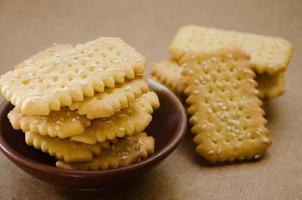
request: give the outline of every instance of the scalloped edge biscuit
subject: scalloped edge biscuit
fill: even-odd
[[[72,45],[68,44],[57,44],[55,43],[51,46],[43,50],[32,56],[28,59],[20,63],[15,66],[15,69],[25,67],[23,66],[27,66],[28,63],[35,63],[41,61],[50,57],[55,56],[66,50],[73,48]]]
[[[67,139],[62,140],[56,137],[43,136],[37,133],[29,132],[25,132],[25,141],[27,145],[32,146],[37,149],[39,149],[48,154],[54,156],[58,159],[63,160],[68,163],[75,162],[81,162],[90,161],[93,159],[93,155],[100,155],[101,153],[102,146],[108,147],[108,143],[98,143],[94,145],[90,145],[74,142]]]
[[[0,81],[0,90],[3,96],[14,105],[19,108],[22,113],[29,115],[47,115],[52,111],[58,111],[63,106],[69,106],[75,101],[82,101],[85,96],[94,96],[95,92],[103,92],[105,87],[114,88],[116,83],[124,83],[124,78],[134,79],[135,75],[139,75],[143,74],[146,63],[146,59],[134,49],[118,38],[113,38],[101,37],[97,39],[64,51],[59,54],[37,62],[28,62],[19,68],[8,72],[1,76]]]
[[[61,139],[81,134],[85,131],[85,128],[91,126],[91,121],[86,118],[85,116],[81,116],[76,113],[65,108],[65,109],[58,111],[53,111],[47,116],[32,115],[32,116],[21,113],[19,109],[15,107],[15,108],[8,113],[8,118],[13,128],[17,130],[21,129],[22,131],[27,132],[29,131],[41,134],[42,135],[47,135],[51,137],[58,137]]]
[[[88,119],[102,118],[106,118],[111,116],[118,112],[123,108],[128,107],[129,103],[133,102],[138,98],[145,93],[149,91],[148,84],[147,80],[144,77],[131,80],[119,86],[111,89],[111,88],[106,89],[103,93],[97,93],[92,97],[85,97],[83,101],[79,102],[75,102],[69,107],[71,110],[75,110],[81,115],[86,115]]]
[[[251,65],[254,70],[255,71],[260,74],[267,73],[272,75],[286,70],[292,54],[293,50],[292,44],[286,40],[281,38],[265,36],[248,33],[243,33],[212,28],[202,27],[191,25],[180,28],[176,34],[170,45],[169,50],[173,58],[179,60],[186,54],[201,54],[214,52],[222,48],[227,48],[231,46],[237,46],[247,53],[251,55]]]
[[[183,78],[181,74],[183,68],[179,65],[173,60],[164,60],[154,64],[154,65],[151,70],[151,76],[156,80],[167,86],[169,88],[176,94],[181,96],[185,88],[185,86],[183,82]]]
[[[211,54],[184,57],[182,64],[186,66],[183,72],[185,83],[189,86],[184,90],[188,97],[186,101],[189,105],[187,111],[191,116],[189,121],[192,125],[192,132],[195,134],[194,141],[197,145],[196,149],[197,153],[212,163],[238,160],[257,159],[263,155],[271,144],[271,141],[268,136],[269,132],[265,126],[267,122],[263,117],[264,113],[262,107],[262,103],[258,97],[257,84],[254,78],[255,74],[250,68],[247,55],[236,49],[223,49]]]
[[[159,108],[159,100],[155,92],[148,92],[124,109],[109,118],[99,119],[93,121],[91,127],[87,128],[83,134],[71,137],[71,140],[88,144],[95,144],[98,142],[103,142],[107,140],[113,140],[117,138],[125,137],[127,135],[132,135],[135,133],[143,131],[149,124],[151,122],[153,110]]]
[[[56,162],[56,167],[66,169],[89,170],[105,170],[111,168],[116,168],[130,165],[148,157],[149,156],[154,153],[155,142],[153,137],[149,136],[145,133],[137,133],[137,134],[120,139],[111,144],[110,148],[102,151],[101,155],[95,157],[92,161],[80,163],[67,163],[60,160]]]
[[[151,71],[152,78],[163,84],[172,90],[176,95],[180,96],[184,93],[185,85],[181,73],[183,66],[179,65],[176,61],[169,59],[171,60],[166,60],[159,62],[155,64]],[[282,95],[285,91],[285,84],[284,73],[279,73],[274,75],[262,74],[256,74],[256,80],[258,84],[259,96],[262,99],[270,100],[277,97]]]

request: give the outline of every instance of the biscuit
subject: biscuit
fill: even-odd
[[[138,98],[143,94],[149,91],[147,79],[146,81],[144,78],[139,78],[137,79],[131,80],[115,88],[111,88],[105,89],[104,93],[97,93],[92,97],[85,97],[83,101],[79,102],[75,102],[71,104],[70,109],[75,110],[81,115],[86,115],[88,119],[102,118],[111,116],[115,113],[119,111],[123,108],[128,107],[129,103],[133,102],[137,98]]]
[[[47,115],[52,111],[58,111],[63,106],[69,106],[75,101],[82,101],[85,96],[93,97],[95,92],[103,92],[105,87],[114,88],[116,83],[123,83],[125,78],[134,79],[136,74],[143,74],[145,66],[145,58],[120,39],[116,38],[112,38],[100,37],[100,38],[64,51],[58,56],[54,56],[39,62],[33,63],[29,61],[19,68],[8,72],[1,76],[0,81],[0,88],[2,95],[14,105],[19,108],[21,112],[27,115]]]
[[[154,65],[151,71],[152,78],[160,82],[172,90],[176,94],[181,96],[185,88],[185,86],[181,72],[182,66],[178,64],[172,60],[164,60]],[[270,100],[277,97],[282,95],[285,91],[285,86],[284,73],[273,74],[275,75],[261,74],[256,74],[256,80],[258,84],[259,96],[261,99],[265,99]]]
[[[94,120],[92,126],[86,129],[83,134],[71,137],[71,140],[88,144],[94,144],[98,142],[103,142],[107,140],[112,140],[123,137],[127,135],[132,135],[135,133],[143,131],[148,125],[152,119],[151,113],[152,115],[153,110],[159,108],[159,101],[157,96],[154,92],[150,92],[145,94],[127,107],[114,115],[108,118],[98,119]]]
[[[224,49],[211,54],[201,54],[193,59],[188,55],[182,59],[182,64],[186,66],[183,72],[185,84],[189,86],[185,90],[185,94],[189,96],[186,101],[189,104],[188,113],[192,115],[189,121],[192,125],[192,131],[195,135],[194,140],[197,146],[195,151],[211,163],[258,158],[264,154],[271,143],[268,130],[265,126],[267,123],[263,116],[264,112],[261,107],[262,103],[258,98],[257,84],[254,79],[255,73],[249,68],[248,56],[238,50],[230,50]]]
[[[279,74],[271,75],[264,74],[258,75],[256,76],[256,80],[258,83],[259,96],[260,98],[270,100],[278,96],[281,96],[285,91],[285,84],[284,73],[277,73]]]
[[[69,139],[64,139],[64,140],[54,137],[43,136],[37,133],[29,132],[25,132],[25,141],[27,145],[33,146],[37,149],[39,149],[46,153],[51,154],[49,155],[54,156],[58,159],[63,160],[68,163],[75,162],[81,162],[90,161],[93,159],[93,155],[100,155],[101,153],[102,146],[108,146],[108,143],[98,143],[94,145],[89,145],[70,141]]]
[[[8,118],[10,122],[14,129],[21,129],[25,132],[31,131],[32,132],[39,133],[42,135],[47,135],[51,137],[58,137],[62,139],[72,136],[78,135],[84,132],[85,128],[91,125],[91,122],[85,116],[81,116],[76,113],[69,110],[65,108],[59,111],[52,111],[48,116],[32,115],[25,115],[21,113],[19,109],[15,107],[15,108],[8,113]]]
[[[255,72],[259,74],[267,73],[268,74],[275,74],[286,70],[292,53],[293,47],[289,42],[281,38],[271,37],[253,34],[236,32],[234,31],[228,31],[211,28],[201,27],[191,25],[180,28],[173,40],[169,48],[169,50],[173,58],[179,60],[187,53],[191,54],[210,53],[222,48],[227,48],[230,46],[236,46],[240,48],[251,56],[251,65]]]
[[[86,170],[103,170],[111,168],[115,168],[123,166],[127,166],[134,163],[138,162],[143,159],[154,153],[154,144],[155,142],[153,137],[149,136],[145,133],[137,133],[137,134],[120,139],[112,143],[110,148],[102,151],[101,155],[95,156],[93,160],[88,162],[78,163],[67,163],[61,160],[57,161],[56,166],[59,168],[69,169]]]
[[[154,79],[160,82],[165,85],[169,88],[176,94],[180,95],[183,93],[185,86],[182,79],[183,78],[181,74],[182,68],[182,67],[177,64],[174,60],[163,60],[163,61],[156,63],[151,70],[151,74]]]
[[[27,63],[34,63],[42,61],[49,58],[50,57],[55,56],[59,54],[64,51],[72,48],[72,46],[68,44],[56,44],[54,43],[53,45],[43,50],[32,56],[28,59],[16,65],[15,68],[20,68],[26,66]]]

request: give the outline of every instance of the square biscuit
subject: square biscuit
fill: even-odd
[[[196,26],[190,25],[192,26],[187,26],[181,27],[172,41],[169,50],[173,58],[179,60],[187,53],[193,54],[210,53],[222,48],[227,48],[231,46],[235,46],[241,49],[251,56],[251,67],[259,74],[266,73],[270,75],[285,71],[287,68],[293,49],[292,45],[287,41],[281,38],[265,36],[247,33],[242,33],[234,31],[230,31]]]
[[[137,79],[129,80],[122,84],[117,84],[115,88],[106,88],[104,92],[95,93],[94,97],[85,97],[82,101],[78,102],[74,102],[68,107],[72,110],[76,111],[78,114],[87,116],[88,119],[102,118],[106,118],[111,116],[118,112],[123,108],[128,107],[129,103],[133,102],[136,99],[140,97],[145,93],[149,91],[148,84],[147,80],[143,77],[137,77]]]
[[[36,62],[26,62],[19,68],[8,72],[1,76],[0,81],[0,89],[3,96],[14,105],[19,108],[21,112],[27,115],[47,115],[52,111],[58,111],[63,106],[69,106],[75,101],[82,101],[85,96],[92,97],[97,92],[103,92],[105,87],[114,88],[116,83],[123,83],[125,78],[132,79],[138,74],[143,74],[146,62],[144,57],[120,39],[114,38],[101,37],[97,39],[64,51],[58,55]]]
[[[185,67],[183,71],[184,79],[186,86],[185,93],[188,97],[186,102],[189,106],[187,110],[191,117],[189,121],[192,125],[192,131],[195,135],[194,140],[197,146],[195,151],[211,163],[237,160],[256,159],[264,155],[271,143],[268,130],[265,126],[267,122],[263,116],[262,103],[258,98],[257,84],[254,79],[255,73],[250,69],[249,62],[249,57],[239,50],[234,49],[224,49],[211,54],[201,54],[198,56],[186,56],[182,59],[182,63]]]
[[[158,81],[172,90],[176,95],[182,96],[183,92],[184,92],[185,86],[183,79],[182,70],[183,66],[179,64],[174,60],[170,59],[171,60],[164,60],[155,64],[151,70],[151,74],[152,78]],[[259,97],[262,99],[270,100],[277,97],[282,95],[285,91],[285,85],[284,72],[272,75],[266,74],[257,74],[255,79],[258,83]]]
[[[155,142],[153,137],[149,136],[145,133],[141,132],[134,135],[130,136],[117,140],[112,143],[108,149],[102,150],[101,155],[95,156],[92,161],[77,163],[67,163],[61,160],[57,161],[56,166],[59,168],[69,169],[88,170],[102,170],[124,166],[127,166],[134,163],[138,162],[154,153]]]
[[[148,126],[152,119],[153,110],[159,108],[159,100],[155,92],[149,92],[136,99],[134,102],[130,103],[128,107],[123,109],[119,112],[112,116],[108,118],[95,119],[92,123],[92,125],[85,130],[82,134],[76,136],[72,136],[70,139],[73,141],[80,142],[93,145],[99,142],[103,142],[109,140],[113,140],[117,138],[121,138],[127,136],[132,135],[138,132],[141,132]]]

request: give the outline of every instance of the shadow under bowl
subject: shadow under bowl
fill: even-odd
[[[178,98],[169,90],[158,82],[150,79],[149,82],[150,89],[156,92],[160,101],[160,108],[154,112],[152,121],[146,130],[147,134],[155,137],[155,153],[149,157],[135,164],[120,168],[96,171],[86,171],[61,169],[55,167],[56,160],[47,154],[35,149],[31,146],[26,146],[24,139],[24,134],[20,131],[13,129],[7,117],[8,112],[14,107],[8,102],[2,103],[0,107],[0,149],[4,155],[19,167],[34,177],[57,186],[80,189],[103,189],[126,185],[132,182],[143,174],[149,171],[155,167],[169,155],[179,144],[185,133],[187,124],[186,114],[182,105]]]

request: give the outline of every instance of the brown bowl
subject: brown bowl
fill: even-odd
[[[151,156],[138,163],[125,167],[100,171],[85,171],[60,169],[55,167],[55,159],[47,154],[26,145],[24,141],[24,134],[19,131],[14,130],[8,121],[7,114],[14,107],[8,102],[4,102],[0,108],[0,148],[3,153],[7,157],[14,163],[22,169],[38,179],[45,181],[58,186],[73,188],[89,189],[96,188],[107,188],[126,185],[133,181],[134,179],[151,170],[164,160],[179,144],[184,135],[187,124],[186,115],[182,104],[174,94],[164,86],[153,80],[149,80],[149,87],[158,94],[161,106],[153,115],[153,119],[146,131],[150,135],[154,137],[156,142],[155,153]]]

